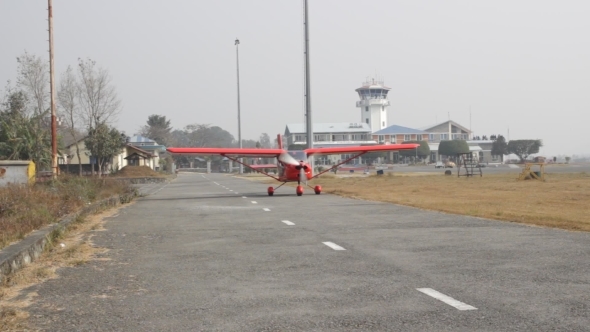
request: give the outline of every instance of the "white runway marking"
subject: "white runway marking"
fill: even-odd
[[[248,198],[246,196],[242,196],[242,198]]]
[[[433,289],[429,288],[418,288],[417,290],[423,293],[441,301],[445,303],[454,307],[459,310],[477,310],[477,308],[454,299]]]
[[[257,201],[251,201],[252,204],[257,204]]]
[[[296,225],[292,222],[287,220],[286,220],[281,221],[287,225],[292,226]]]
[[[214,183],[214,184],[219,185],[219,183],[215,182]]]
[[[228,190],[231,192],[233,192],[233,190]]]
[[[332,242],[324,242],[322,243],[329,247],[335,250],[346,250],[346,249]]]
[[[268,208],[263,208],[263,210],[267,212],[272,211]]]

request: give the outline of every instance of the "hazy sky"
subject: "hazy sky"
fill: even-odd
[[[314,122],[361,122],[360,111],[354,106],[358,96],[355,91],[367,77],[382,76],[391,89],[387,123],[417,128],[451,119],[473,129],[475,135],[508,134],[510,139],[544,139],[543,155],[590,153],[586,138],[590,108],[590,1],[520,0],[462,0],[429,1],[409,0],[309,0],[311,49],[312,108]],[[229,0],[207,1],[104,0],[98,1],[54,0],[55,61],[58,73],[77,63],[77,57],[90,58],[109,70],[124,106],[116,126],[128,134],[134,134],[150,114],[166,115],[177,129],[193,123],[217,125],[237,136],[236,68],[234,39],[239,37],[242,120],[242,138],[256,140],[263,131],[273,136],[284,131],[285,123],[304,123],[303,82],[303,25],[302,0]],[[47,0],[0,0],[0,81],[14,80],[16,73],[16,57],[24,51],[47,56]]]

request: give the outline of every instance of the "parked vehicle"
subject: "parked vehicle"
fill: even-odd
[[[454,168],[456,166],[454,162],[450,161],[447,161],[445,164],[445,168]]]
[[[444,168],[445,166],[443,162],[441,161],[437,161],[434,166],[436,168]]]

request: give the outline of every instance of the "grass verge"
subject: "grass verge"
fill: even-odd
[[[324,192],[353,198],[394,203],[420,208],[458,214],[571,230],[590,231],[590,203],[590,173],[569,173],[547,174],[547,182],[542,182],[534,180],[518,181],[515,174],[495,174],[469,178],[427,173],[422,176],[405,176],[400,174],[386,173],[385,175],[377,176],[341,178],[332,176],[315,179],[309,184],[322,186]]]
[[[36,184],[32,186],[12,185],[0,188],[0,249],[5,247],[11,243],[22,239],[29,233],[46,225],[57,222],[64,216],[73,212],[90,203],[119,194],[131,193],[134,189],[127,183],[120,181],[110,181],[96,178],[62,175],[56,180]]]
[[[49,279],[56,278],[58,269],[64,267],[75,267],[83,264],[93,259],[97,255],[108,250],[94,246],[92,239],[95,232],[103,230],[104,219],[115,215],[123,206],[83,218],[79,218],[68,226],[67,231],[52,239],[51,243],[38,260],[9,276],[0,287],[0,331],[27,331],[31,330],[27,323],[28,314],[26,310],[34,300],[37,294],[27,288],[33,285],[41,283]]]

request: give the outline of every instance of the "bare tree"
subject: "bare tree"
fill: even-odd
[[[34,116],[44,115],[42,114],[48,111],[49,107],[48,102],[49,98],[48,85],[48,75],[49,71],[47,62],[43,61],[39,56],[29,54],[25,51],[21,56],[17,57],[18,66],[17,87],[21,89],[26,93],[29,100],[33,101],[33,108],[32,112]]]
[[[89,132],[104,124],[110,124],[115,122],[121,107],[121,103],[117,95],[115,88],[112,84],[110,75],[106,69],[97,66],[95,61],[88,59],[78,59],[79,89],[80,112],[83,122]],[[96,147],[90,146],[89,150],[96,150]]]
[[[64,124],[68,133],[75,143],[76,153],[78,159],[79,169],[79,175],[82,175],[82,166],[79,145],[79,141],[81,138],[79,133],[80,123],[80,111],[78,106],[79,92],[79,86],[74,72],[70,65],[61,76],[60,82],[57,95],[58,105],[63,116]]]

